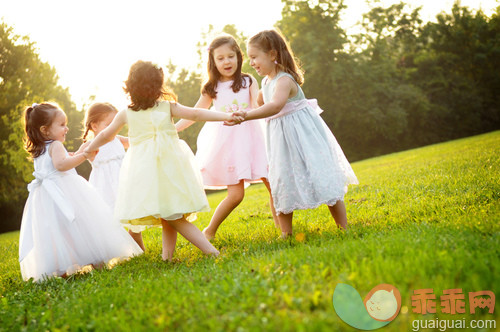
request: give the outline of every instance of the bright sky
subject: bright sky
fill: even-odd
[[[122,109],[127,103],[122,87],[131,64],[140,59],[153,61],[165,65],[170,60],[179,67],[195,67],[197,63],[196,45],[210,24],[220,31],[225,24],[234,24],[238,30],[250,36],[261,30],[271,28],[281,17],[281,0],[256,0],[248,1],[226,0],[93,0],[79,1],[57,0],[0,0],[0,18],[14,29],[15,34],[28,37],[35,43],[42,60],[56,68],[60,78],[59,83],[68,88],[79,109],[94,94],[97,101],[108,101]],[[431,20],[441,11],[450,12],[454,0],[411,0],[412,6],[424,6],[421,12],[423,20]],[[343,28],[349,29],[362,18],[362,14],[367,11],[365,0],[344,0],[348,7],[343,16]],[[461,4],[474,9],[482,8],[489,16],[493,9],[500,5],[499,0],[462,0]],[[399,3],[399,0],[381,0],[383,4]]]

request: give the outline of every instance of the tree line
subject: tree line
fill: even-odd
[[[364,15],[357,34],[348,35],[340,25],[340,18],[345,8],[343,0],[319,0],[315,1],[283,0],[282,17],[276,24],[289,41],[305,72],[304,92],[308,98],[316,98],[324,111],[321,115],[332,130],[349,160],[354,161],[379,155],[500,129],[500,5],[489,18],[481,11],[473,11],[456,3],[448,12],[439,13],[433,22],[423,22],[420,16],[420,8],[412,9],[404,2],[386,7],[374,6]],[[0,22],[0,191],[1,232],[18,228],[27,193],[26,185],[32,178],[33,167],[22,147],[23,125],[21,117],[24,107],[33,103],[48,100],[57,101],[68,115],[69,131],[66,144],[69,150],[79,146],[83,113],[72,101],[68,90],[59,86],[56,69],[41,61],[34,45],[28,38],[15,35],[11,27]],[[204,52],[215,30],[210,25],[197,44],[200,63],[196,69],[179,68],[170,63],[166,68],[168,83],[178,95],[181,103],[192,106],[198,99],[205,69]],[[195,124],[179,135],[196,151],[196,135],[203,124]],[[222,30],[235,36],[245,53],[247,37],[233,25],[228,25]],[[246,59],[242,70],[260,79]],[[90,166],[86,165],[79,171],[87,175]]]

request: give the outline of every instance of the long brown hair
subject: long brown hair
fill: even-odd
[[[119,111],[110,103],[102,103],[98,102],[100,103],[95,103],[90,106],[86,113],[84,121],[84,129],[85,131],[82,137],[83,142],[87,142],[86,141],[87,136],[90,130],[95,134],[92,128],[92,124],[102,121],[109,114],[113,112],[116,113]]]
[[[213,99],[215,99],[217,94],[216,87],[222,75],[221,75],[216,66],[214,56],[214,50],[226,44],[228,44],[236,54],[237,58],[237,68],[234,74],[233,81],[231,88],[236,93],[242,88],[246,88],[246,77],[250,77],[249,75],[241,72],[243,60],[242,52],[236,40],[231,35],[225,34],[215,38],[208,47],[209,57],[207,65],[207,69],[209,77],[208,80],[201,89],[201,93],[209,96]],[[251,78],[249,81],[249,85],[253,84]]]
[[[288,43],[282,34],[276,30],[264,30],[250,38],[248,43],[256,46],[263,51],[267,53],[274,50],[277,54],[276,62],[280,70],[290,74],[299,85],[302,85],[304,81],[303,72],[298,63],[298,59],[296,59]]]
[[[24,137],[25,149],[30,154],[33,159],[38,157],[44,153],[47,139],[47,137],[42,133],[41,128],[43,126],[49,127],[52,123],[58,111],[61,111],[57,104],[45,102],[40,104],[34,104],[28,107],[24,110],[25,130],[26,137]]]
[[[158,101],[164,100],[175,101],[177,100],[176,96],[171,89],[165,86],[163,70],[152,62],[139,60],[131,66],[128,77],[125,83],[124,91],[130,95],[131,103],[128,107],[135,111],[145,110],[156,105]]]

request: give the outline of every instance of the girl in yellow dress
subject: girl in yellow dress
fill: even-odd
[[[200,172],[195,162],[193,154],[185,142],[179,139],[172,117],[182,118],[197,121],[240,121],[239,115],[186,107],[175,102],[175,95],[165,87],[163,70],[150,62],[139,61],[131,66],[125,89],[132,101],[127,109],[119,112],[108,127],[99,134],[84,151],[90,154],[104,144],[112,140],[127,123],[130,146],[126,153],[120,172],[117,201],[115,207],[115,215],[123,225],[136,233],[134,237],[138,243],[142,242],[141,230],[149,226],[162,226],[162,260],[172,260],[178,232],[206,254],[218,255],[219,251],[207,240],[196,226],[190,223],[195,217],[194,213],[209,210],[209,205],[204,191]]]

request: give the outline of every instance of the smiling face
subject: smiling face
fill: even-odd
[[[276,57],[273,51],[268,52],[264,52],[263,50],[256,46],[250,43],[248,46],[248,56],[250,60],[250,64],[257,72],[261,76],[267,76],[274,77],[277,72],[277,66],[274,62]]]
[[[67,122],[67,118],[64,112],[60,110],[57,110],[53,120],[49,127],[41,127],[42,131],[48,140],[52,140],[57,141],[64,142],[66,135],[68,131]]]
[[[367,300],[365,304],[368,312],[371,317],[377,320],[381,321],[385,321],[389,319],[394,316],[398,309],[398,303],[395,296],[393,291],[378,290]]]
[[[231,45],[226,43],[214,49],[213,54],[215,65],[217,69],[221,76],[221,81],[227,81],[232,80],[235,73],[238,67],[238,62],[236,53],[231,46]]]

